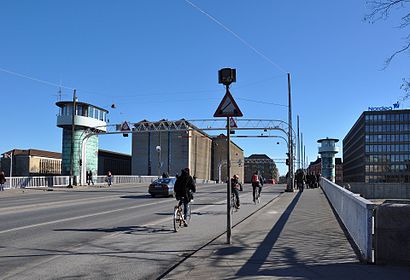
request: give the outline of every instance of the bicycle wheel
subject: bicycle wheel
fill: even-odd
[[[175,207],[173,219],[174,229],[175,233],[176,232],[181,228],[183,221],[182,216],[182,212],[180,207]]]

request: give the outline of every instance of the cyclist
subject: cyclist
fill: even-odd
[[[303,192],[306,179],[306,177],[304,171],[302,169],[298,169],[296,172],[296,176],[295,176],[297,188],[299,189],[299,192]]]
[[[235,174],[231,180],[231,190],[234,195],[235,195],[236,199],[236,204],[237,202],[236,208],[239,209],[240,207],[239,191],[243,191],[242,186],[239,182],[239,176]]]
[[[259,171],[255,171],[252,177],[252,181],[253,193],[253,201],[256,205],[256,199],[260,197],[261,190],[263,185],[263,179],[261,175],[259,175]]]
[[[178,206],[181,206],[182,202],[184,205],[184,218],[186,220],[189,207],[189,202],[191,201],[193,192],[196,192],[196,187],[195,183],[193,179],[190,175],[189,172],[190,172],[189,168],[184,168],[186,169],[181,170],[181,174],[178,177],[176,181],[174,186],[175,196],[176,198],[179,202]],[[186,222],[184,221],[184,226],[186,227],[188,226]]]

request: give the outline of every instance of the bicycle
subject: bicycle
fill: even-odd
[[[231,214],[233,214],[233,213],[238,211],[239,208],[238,205],[237,199],[234,193],[232,191],[231,193],[231,199],[230,204]]]
[[[260,198],[261,188],[260,186],[256,186],[254,190],[255,194],[255,197],[254,204],[260,203]]]
[[[186,224],[189,224],[191,217],[191,211],[190,202],[188,202],[188,207],[187,216],[188,217],[184,218],[183,203],[183,199],[180,199],[177,204],[174,208],[173,223],[174,227],[174,231],[176,232],[182,227]]]

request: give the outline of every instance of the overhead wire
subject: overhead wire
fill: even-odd
[[[189,4],[214,22],[220,26],[235,37],[246,46],[249,48],[269,63],[279,70],[284,73],[288,73],[287,71],[278,64],[276,63],[271,59],[260,51],[255,47],[232,30],[219,20],[202,9],[198,6],[193,3],[189,0],[184,0],[185,2]]]
[[[35,81],[41,83],[49,85],[54,86],[71,90],[74,90],[74,88],[69,87],[58,84],[48,81],[40,79],[26,75],[22,74],[12,71],[2,68],[0,68],[0,71],[7,73],[11,75],[17,76],[23,78],[24,78]]]

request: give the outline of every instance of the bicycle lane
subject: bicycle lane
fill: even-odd
[[[55,279],[61,277],[84,277],[88,279],[110,279],[119,277],[125,279],[151,279],[156,278],[185,258],[201,248],[212,240],[222,235],[226,230],[226,200],[211,201],[199,196],[195,201],[192,210],[192,219],[188,228],[183,228],[177,233],[173,233],[172,214],[171,208],[168,216],[154,222],[136,226],[132,230],[113,233],[87,244],[72,248],[61,255],[49,259],[29,269],[11,275],[6,279]],[[241,194],[241,209],[232,216],[234,225],[262,207],[268,202],[276,198],[282,192],[277,187],[266,189],[262,195],[262,203],[257,205],[252,204],[252,192],[245,192]]]

